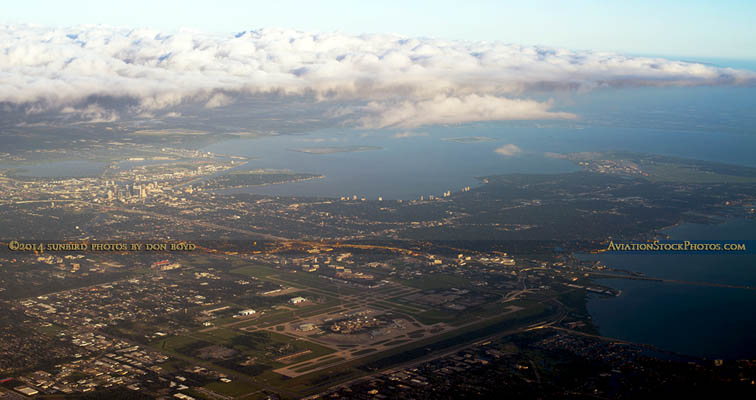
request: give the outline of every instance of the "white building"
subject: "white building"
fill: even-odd
[[[310,323],[305,323],[300,325],[299,326],[298,328],[300,331],[307,332],[311,331],[317,328],[316,327],[314,324]]]
[[[33,396],[40,393],[38,391],[27,386],[21,386],[13,389],[27,396]]]
[[[295,298],[291,298],[289,301],[290,304],[298,304],[306,301],[306,299],[302,297],[293,297]]]
[[[256,312],[256,311],[252,309],[247,309],[239,312],[239,315],[242,316],[249,316],[257,313]]]

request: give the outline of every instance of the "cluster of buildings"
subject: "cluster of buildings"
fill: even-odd
[[[0,176],[0,190],[4,189],[2,199],[7,202],[14,203],[41,199],[53,199],[61,204],[73,201],[81,201],[105,204],[117,203],[132,204],[142,203],[149,199],[156,202],[178,202],[184,194],[192,194],[194,190],[191,185],[181,186],[182,182],[198,179],[228,170],[236,166],[236,162],[210,157],[200,157],[191,152],[184,154],[180,153],[192,159],[176,162],[166,157],[155,157],[154,160],[162,160],[164,164],[145,165],[121,170],[118,161],[108,167],[102,176],[59,178],[35,178],[11,179]],[[164,149],[172,154],[180,150]],[[53,201],[50,207],[54,207]]]
[[[358,197],[356,194],[351,196],[340,196],[339,199],[341,201],[366,201],[369,200],[365,197]],[[451,197],[452,193],[452,190],[447,190],[439,196],[435,195],[428,195],[426,200],[436,200],[444,198]],[[461,192],[465,192],[470,191],[470,186],[466,186],[461,189]],[[427,196],[422,195],[417,199],[420,201],[425,201]],[[382,196],[378,196],[377,199],[379,202],[384,200]],[[403,200],[396,200],[397,203],[403,203]]]
[[[147,321],[182,311],[190,307],[210,306],[219,304],[233,294],[251,293],[257,290],[256,286],[242,280],[223,282],[210,272],[205,276],[197,276],[193,274],[177,275],[159,275],[137,279],[128,279],[21,300],[20,304],[26,314],[42,321],[62,326],[96,328],[103,328],[123,320],[134,321]],[[173,263],[158,262],[159,266],[170,267]],[[181,330],[181,325],[177,324],[174,329]]]
[[[587,161],[579,161],[578,165],[590,171],[601,173],[631,175],[642,176],[646,177],[650,175],[641,169],[639,165],[633,162],[626,160],[589,160]]]
[[[328,328],[331,332],[343,334],[349,334],[361,332],[367,329],[379,327],[387,324],[386,320],[367,315],[360,315],[353,317],[333,322]]]
[[[181,267],[180,263],[169,260],[163,260],[152,263],[150,266],[152,269],[156,269],[162,271],[167,271],[177,269]]]
[[[128,200],[133,198],[146,199],[149,193],[162,192],[158,184],[154,182],[146,184],[136,184],[119,186],[113,181],[107,181],[106,184],[107,192],[106,196],[108,201],[118,200],[126,203]]]
[[[376,278],[374,274],[353,269],[358,266],[356,261],[352,259],[352,253],[343,253],[335,255],[329,255],[315,254],[305,257],[299,257],[283,260],[285,264],[291,264],[309,273],[320,271],[320,276],[330,280],[335,280],[344,283],[361,284],[365,282],[373,282]]]
[[[81,352],[72,355],[72,360],[57,365],[49,371],[40,370],[14,378],[22,384],[13,389],[27,395],[44,394],[66,394],[88,392],[98,389],[105,389],[116,386],[128,386],[134,390],[138,390],[139,384],[145,376],[158,374],[162,369],[159,365],[169,360],[167,356],[118,339],[113,339],[91,332],[79,332],[71,335],[70,340]],[[87,355],[96,355],[88,358]]]

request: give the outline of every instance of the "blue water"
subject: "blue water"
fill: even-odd
[[[596,90],[586,93],[570,91],[541,93],[532,93],[528,96],[536,100],[553,102],[555,110],[574,113],[578,118],[567,121],[516,121],[473,123],[449,126],[423,127],[410,130],[412,137],[394,138],[396,134],[408,133],[404,130],[370,131],[342,128],[256,139],[237,140],[211,145],[202,150],[259,158],[250,162],[248,168],[286,168],[299,172],[323,174],[326,179],[246,189],[259,194],[337,197],[347,195],[410,199],[476,185],[475,176],[521,172],[544,173],[573,171],[575,167],[566,161],[549,158],[544,154],[589,151],[626,151],[666,155],[752,166],[756,167],[756,111],[756,87],[718,87],[652,88],[621,88]],[[383,150],[353,153],[311,154],[286,151],[290,148],[349,145],[380,146]],[[513,143],[523,151],[508,158],[495,152],[496,148]],[[492,141],[468,143],[448,142],[443,138],[486,136]]]
[[[592,296],[588,303],[588,310],[602,335],[643,343],[684,354],[713,358],[756,358],[756,343],[753,339],[756,326],[756,290],[696,286],[620,279],[603,279],[600,283],[623,290],[620,297]],[[641,272],[648,276],[680,280],[756,286],[756,254],[675,254],[603,253],[584,257],[599,260],[611,267]],[[666,231],[673,240],[724,240],[731,241],[756,239],[756,220],[731,220],[719,225],[684,224]]]
[[[576,170],[575,166],[567,161],[546,157],[542,152],[530,153],[526,149],[518,156],[505,157],[493,152],[496,148],[511,142],[494,129],[484,131],[494,140],[474,143],[460,143],[440,140],[441,137],[470,136],[473,129],[444,130],[436,127],[434,136],[425,136],[395,139],[392,132],[360,132],[348,130],[331,130],[314,132],[305,136],[282,136],[226,142],[207,147],[202,150],[257,158],[250,161],[247,168],[282,168],[326,175],[325,179],[288,184],[247,188],[249,192],[272,195],[285,195],[337,197],[347,195],[365,196],[373,199],[381,196],[387,199],[410,199],[425,195],[440,195],[446,190],[459,191],[462,187],[477,185],[477,176],[508,172],[560,172]],[[378,146],[382,149],[347,153],[313,154],[291,151],[292,148],[347,146]]]
[[[476,186],[478,176],[512,173],[554,173],[574,171],[577,167],[568,161],[549,157],[547,152],[560,153],[587,151],[625,151],[650,153],[755,166],[756,135],[635,128],[584,127],[561,124],[557,126],[522,125],[514,123],[480,123],[458,126],[424,128],[416,131],[420,136],[398,139],[393,137],[398,131],[363,131],[344,129],[323,130],[302,135],[282,135],[257,139],[235,140],[214,144],[201,149],[207,151],[253,157],[246,168],[282,168],[325,175],[326,179],[245,189],[253,194],[338,197],[346,195],[373,198],[381,196],[387,199],[411,199],[430,194],[438,195],[447,190],[455,191],[465,186]],[[348,153],[312,154],[289,151],[293,148],[352,145],[381,146],[381,150]],[[512,143],[522,150],[518,155],[506,156],[495,153],[496,148]],[[490,141],[463,143],[441,140],[455,137],[489,137]]]

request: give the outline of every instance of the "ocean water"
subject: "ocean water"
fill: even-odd
[[[248,192],[268,195],[337,197],[351,195],[405,200],[479,184],[475,177],[496,174],[519,173],[555,173],[575,171],[577,167],[569,161],[549,157],[548,152],[561,153],[585,151],[626,151],[657,154],[755,166],[756,135],[634,128],[586,127],[554,127],[520,126],[504,123],[483,123],[460,126],[425,128],[411,134],[420,135],[397,139],[403,132],[385,131],[325,130],[302,135],[285,135],[254,139],[228,141],[205,147],[203,151],[254,157],[245,168],[286,168],[294,171],[326,175],[326,179],[243,189]],[[314,154],[291,151],[291,148],[355,146],[378,146],[382,149],[348,153]],[[509,155],[497,154],[496,149],[510,144],[516,145],[520,152]],[[463,143],[447,139],[462,137],[483,137],[489,140]]]
[[[628,88],[595,90],[588,93],[563,92],[533,93],[530,98],[553,102],[555,110],[574,113],[577,119],[565,121],[502,121],[401,129],[367,130],[338,128],[255,139],[235,140],[209,145],[202,150],[256,158],[246,168],[286,168],[299,172],[323,174],[326,179],[245,189],[258,194],[337,197],[348,195],[394,199],[410,199],[476,185],[478,176],[512,173],[553,173],[573,171],[577,168],[569,162],[548,157],[548,152],[559,153],[590,151],[624,151],[665,155],[752,166],[756,167],[756,112],[756,89],[749,87],[688,87],[684,88]],[[286,149],[328,146],[380,146],[381,150],[348,153],[314,154],[294,152]],[[481,137],[489,140],[462,143],[443,139]],[[513,144],[519,151],[497,153],[496,149]]]
[[[542,152],[530,152],[525,148],[518,155],[502,156],[494,151],[498,148],[512,142],[495,130],[433,128],[433,134],[426,131],[418,133],[424,135],[404,138],[394,138],[395,132],[361,132],[349,130],[329,130],[309,133],[305,136],[281,136],[221,143],[207,147],[202,150],[253,157],[246,168],[280,168],[325,175],[324,179],[295,183],[246,188],[242,190],[258,194],[335,197],[356,195],[374,199],[380,196],[386,199],[410,199],[425,195],[440,195],[447,190],[458,191],[467,186],[474,186],[479,183],[475,177],[508,172],[551,173],[577,170],[576,166],[567,161],[548,157]],[[355,152],[342,152],[327,154],[314,154],[292,151],[291,149],[322,147],[340,147],[345,146],[375,146],[381,149]],[[443,140],[459,136],[470,137],[472,132],[484,133],[489,140],[467,143]]]
[[[302,135],[284,135],[255,139],[240,139],[213,144],[201,150],[254,158],[245,168],[283,168],[295,171],[325,175],[325,179],[294,183],[246,188],[246,192],[270,195],[337,197],[346,195],[373,198],[381,196],[387,199],[411,199],[430,194],[438,195],[447,190],[457,191],[465,186],[475,186],[478,182],[475,177],[496,174],[519,173],[555,173],[575,171],[577,167],[568,161],[551,157],[547,154],[587,151],[624,151],[659,154],[752,166],[756,167],[753,151],[756,147],[756,136],[736,133],[668,130],[638,127],[631,128],[589,127],[564,125],[552,126],[523,125],[512,123],[479,123],[456,126],[424,128],[410,133],[399,131],[363,131],[344,129],[323,130]],[[316,154],[297,152],[289,149],[336,146],[376,146],[382,149],[348,153]],[[509,155],[497,153],[497,149],[510,144],[520,151]],[[462,142],[448,140],[455,138],[488,138],[484,141]]]
[[[700,286],[620,279],[602,279],[600,283],[622,290],[620,297],[590,296],[588,310],[602,335],[653,345],[683,354],[712,358],[739,359],[756,357],[756,290]],[[583,258],[598,260],[609,266],[643,273],[647,276],[688,281],[720,283],[756,287],[756,254],[673,254],[603,253],[598,255],[588,255]],[[756,220],[730,220],[718,225],[684,224],[665,231],[675,240],[753,240],[756,236]]]

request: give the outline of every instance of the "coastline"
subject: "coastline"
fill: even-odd
[[[747,338],[756,325],[756,320],[748,317],[756,303],[756,275],[751,267],[756,258],[753,254],[675,254],[655,255],[640,253],[585,254],[588,259],[599,260],[610,268],[644,275],[640,276],[591,276],[592,281],[622,292],[621,296],[612,297],[588,295],[587,307],[592,320],[603,335],[652,344],[657,347],[692,356],[707,358],[744,359],[756,356],[756,346],[751,345],[741,348],[743,343],[750,343]],[[663,230],[690,226],[675,236],[686,235],[682,240],[697,240],[699,235],[708,235],[709,240],[748,240],[754,237],[756,222],[751,218],[729,218],[714,224],[692,223],[681,222]],[[712,264],[714,258],[725,264]],[[735,232],[740,232],[740,237],[733,237]]]

